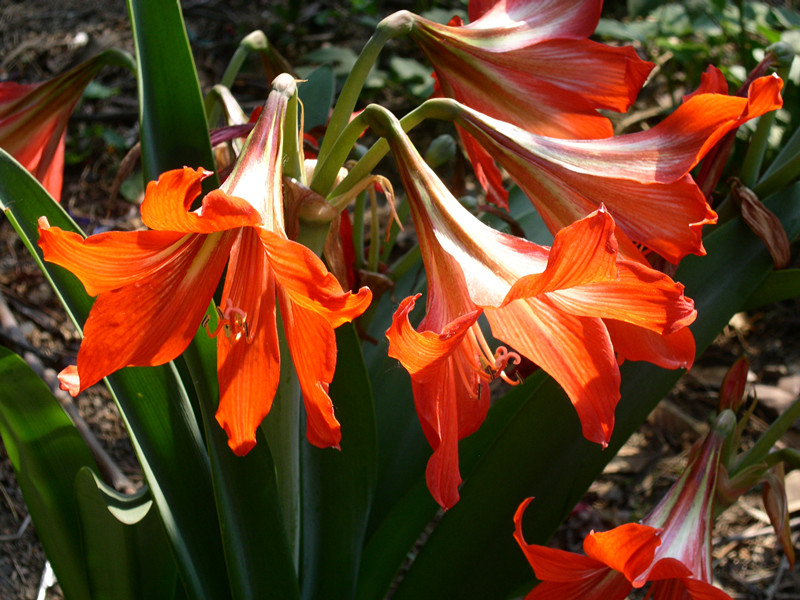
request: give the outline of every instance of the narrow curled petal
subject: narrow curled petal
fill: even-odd
[[[80,385],[77,391],[82,391],[107,375],[126,366],[151,366],[163,364],[175,358],[187,347],[194,335],[216,287],[227,259],[232,240],[228,234],[221,234],[184,236],[182,243],[175,246],[159,268],[143,274],[123,287],[102,293],[96,299],[84,327],[84,339],[79,350],[77,363]]]
[[[503,301],[504,305],[519,299],[567,288],[584,287],[594,283],[607,283],[617,279],[617,244],[614,235],[615,223],[602,206],[601,209],[557,233],[548,257],[546,268],[543,273],[523,276],[514,283]]]
[[[266,247],[271,267],[279,284],[296,304],[324,315],[333,328],[350,321],[363,313],[371,301],[371,292],[368,287],[363,287],[355,294],[344,292],[335,276],[329,272],[319,257],[306,247],[265,229],[259,229],[259,234],[263,243]]]
[[[661,543],[657,529],[635,523],[628,523],[605,532],[589,534],[584,540],[583,547],[586,555],[607,565],[614,570],[624,574],[629,581],[633,582],[639,574],[646,570],[652,563],[656,549]]]
[[[288,344],[301,388],[307,415],[307,438],[310,443],[318,447],[339,447],[341,440],[340,425],[334,414],[334,408],[328,393],[329,385],[333,378],[336,364],[336,342],[333,328],[326,317],[292,300],[290,295],[282,291],[279,296],[282,318]]]
[[[148,183],[141,209],[143,222],[151,229],[192,233],[208,233],[241,227],[259,225],[261,216],[246,200],[228,195],[219,190],[215,190],[206,195],[199,211],[190,211],[191,204],[201,194],[201,182],[211,174],[200,167],[196,170],[186,167],[163,173],[157,181]]]
[[[275,284],[269,270],[265,252],[255,232],[251,229],[244,229],[239,233],[231,250],[231,256],[222,296],[222,322],[217,337],[217,365],[221,399],[215,418],[227,434],[230,448],[239,456],[246,454],[256,443],[255,434],[257,428],[270,409],[280,379],[280,357],[276,325]]]
[[[428,331],[416,332],[410,322],[408,316],[420,294],[403,299],[394,314],[392,324],[386,333],[390,343],[388,353],[390,357],[398,359],[412,377],[423,380],[431,376],[455,350],[481,314],[479,309],[461,316],[444,327],[441,332]]]
[[[514,516],[515,528],[514,536],[538,578],[541,582],[526,596],[524,600],[563,600],[567,599],[596,600],[623,600],[631,589],[631,583],[620,573],[616,572],[602,562],[594,558],[557,549],[525,543],[522,531],[522,516],[532,497],[520,504]]]
[[[432,496],[444,508],[450,508],[459,500],[458,487],[461,482],[458,466],[458,440],[473,432],[484,419],[489,403],[488,384],[478,376],[473,340],[475,323],[480,314],[479,309],[463,315],[442,327],[442,331],[414,331],[407,316],[414,307],[418,295],[403,300],[394,315],[392,325],[386,333],[389,343],[389,356],[398,359],[411,375],[415,405],[423,431],[434,452],[426,467],[426,477]]]

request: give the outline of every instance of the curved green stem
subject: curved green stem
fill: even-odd
[[[730,476],[733,477],[744,469],[764,460],[779,439],[800,416],[800,398],[798,398],[769,428],[753,447],[741,456],[730,472]]]
[[[329,192],[339,168],[343,165],[344,161],[337,165],[327,160],[334,147],[340,145],[339,138],[349,121],[367,78],[383,47],[390,39],[408,34],[412,29],[416,16],[407,11],[399,11],[382,20],[378,25],[374,34],[366,44],[354,65],[345,83],[333,110],[318,156],[323,169],[319,169],[311,183],[311,188],[324,196]],[[327,172],[332,170],[333,176]]]
[[[233,96],[229,88],[221,84],[216,84],[209,91],[204,100],[204,107],[207,114],[211,111],[216,111],[218,117],[222,106],[227,114],[226,124],[235,124],[235,125],[247,123],[249,119]]]
[[[340,169],[346,161],[353,147],[367,126],[363,116],[359,114],[343,128],[339,136],[338,142],[330,151],[324,159],[319,158],[323,155],[318,154],[318,161],[309,187],[321,195],[327,195],[321,190],[329,190],[333,186]]]
[[[137,70],[137,66],[133,57],[127,52],[123,50],[115,48],[110,48],[103,51],[98,55],[98,59],[107,66],[113,66],[125,68],[132,72],[135,76]]]
[[[327,195],[329,199],[342,195],[350,190],[359,182],[369,175],[381,160],[389,151],[389,146],[385,139],[379,139],[365,154],[348,173],[347,177]],[[452,121],[457,118],[457,103],[448,99],[441,98],[429,100],[410,112],[400,120],[400,125],[404,131],[408,132],[427,119],[434,119]],[[368,124],[374,128],[373,123],[367,121],[367,115],[372,113],[371,119],[377,119],[377,109],[386,110],[371,104],[350,125],[358,121],[358,136]],[[355,132],[350,132],[350,137]],[[342,138],[346,139],[343,132]]]
[[[243,38],[240,43],[225,70],[219,84],[228,88],[232,87],[236,78],[249,54],[254,51],[262,53],[269,60],[275,60],[280,63],[286,63],[284,58],[276,53],[263,31],[255,30]],[[214,99],[206,98],[206,107],[207,122],[210,127],[214,127],[220,116],[220,106]],[[281,68],[288,66],[281,64]]]
[[[793,448],[785,448],[768,454],[765,460],[768,467],[771,467],[779,463],[783,462],[787,472],[793,470],[800,468],[800,451]]]

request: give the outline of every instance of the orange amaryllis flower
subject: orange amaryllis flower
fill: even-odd
[[[661,123],[646,131],[597,140],[564,140],[535,135],[507,122],[495,119],[464,106],[455,106],[456,120],[487,152],[488,160],[499,162],[534,204],[550,230],[554,233],[604,204],[617,222],[620,245],[627,256],[639,255],[631,241],[649,248],[675,264],[688,253],[704,254],[701,238],[703,225],[715,222],[716,217],[689,172],[720,138],[746,121],[780,107],[782,82],[776,75],[755,80],[746,98],[710,93],[693,95]]]
[[[561,138],[599,138],[613,135],[612,123],[596,109],[624,111],[631,105],[654,64],[640,59],[632,47],[613,47],[589,40],[599,22],[603,0],[580,0],[573,2],[554,0],[507,0],[485,1],[471,0],[469,4],[469,24],[465,26],[457,16],[446,26],[415,16],[411,36],[419,45],[435,69],[438,92],[492,117],[504,120],[532,133]],[[459,131],[478,178],[487,189],[492,202],[504,206],[507,200],[500,173],[484,150],[470,141],[469,135]]]
[[[46,259],[67,268],[80,278],[90,295],[98,295],[87,320],[76,366],[61,373],[62,386],[74,396],[121,367],[160,365],[175,358],[191,343],[227,263],[217,336],[217,359],[221,399],[216,418],[227,433],[232,450],[242,456],[255,444],[255,430],[269,410],[279,381],[279,347],[276,326],[276,299],[306,406],[309,442],[320,447],[339,446],[340,431],[327,390],[335,369],[336,355],[334,328],[360,315],[370,303],[371,292],[363,287],[356,296],[344,291],[313,251],[285,237],[282,200],[282,132],[287,103],[295,91],[295,82],[288,74],[277,77],[265,107],[233,171],[220,188],[206,195],[199,210],[188,210],[201,191],[201,181],[210,173],[186,168],[167,172],[148,185],[142,207],[142,220],[152,231],[103,233],[84,239],[40,222],[40,244]]]
[[[553,0],[498,0],[490,3],[471,0],[469,4],[470,23],[465,26],[457,16],[446,26],[415,16],[411,35],[433,65],[442,93],[486,114],[515,124],[529,131],[548,136],[590,138],[610,136],[613,132],[610,121],[596,112],[598,108],[625,112],[635,98],[654,64],[639,59],[633,47],[613,47],[589,40],[597,25],[601,14],[602,0],[580,0],[576,2]]]
[[[639,588],[652,581],[647,597],[656,600],[731,600],[728,595],[711,585],[711,537],[713,522],[713,502],[719,470],[720,455],[726,436],[735,426],[735,417],[730,411],[720,416],[715,427],[702,442],[684,473],[658,505],[640,524],[630,523],[602,533],[591,533],[584,539],[583,548],[586,556],[560,550],[526,543],[522,531],[522,516],[532,497],[523,502],[515,513],[515,537],[541,582],[526,596],[525,600],[623,600],[633,588]]]
[[[131,59],[117,50],[108,50],[66,72],[47,81],[33,84],[20,84],[13,82],[0,82],[0,147],[10,154],[33,175],[37,178],[56,201],[60,200],[63,176],[66,125],[85,88],[105,64],[122,64]]]
[[[495,375],[503,376],[505,364],[523,354],[554,377],[563,387],[578,412],[586,438],[606,445],[612,432],[620,382],[618,359],[647,360],[671,369],[692,364],[695,343],[686,326],[696,318],[693,303],[682,294],[683,287],[656,270],[619,257],[614,236],[614,221],[603,207],[556,234],[552,249],[489,228],[465,210],[431,171],[396,124],[387,135],[407,192],[428,278],[427,313],[416,332],[407,319],[416,298],[403,300],[387,333],[390,355],[398,359],[411,375],[417,411],[428,440],[434,451],[427,470],[429,489],[441,506],[450,507],[458,500],[458,440],[475,430],[484,418],[489,402],[488,381]],[[515,349],[511,354],[503,347],[492,353],[477,321],[481,313],[486,315],[494,336]]]

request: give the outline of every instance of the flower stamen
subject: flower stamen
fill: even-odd
[[[245,341],[250,344],[253,340],[254,336],[250,330],[249,324],[246,320],[247,316],[246,312],[232,304],[229,298],[225,298],[224,309],[216,306],[216,311],[218,315],[219,321],[216,329],[212,332],[209,326],[210,319],[207,314],[203,319],[201,324],[206,330],[209,337],[216,338],[221,331],[229,341],[234,342],[238,341],[244,337]]]
[[[522,382],[522,381],[518,374],[514,373],[516,378],[512,380],[505,371],[509,361],[511,361],[512,365],[517,367],[521,362],[521,356],[516,352],[510,351],[504,346],[499,346],[496,350],[494,356],[495,360],[494,367],[499,373],[499,377],[508,384],[512,386],[515,386]]]

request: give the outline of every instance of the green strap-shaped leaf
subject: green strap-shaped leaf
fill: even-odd
[[[65,595],[70,600],[92,600],[84,558],[81,548],[81,535],[72,481],[82,467],[97,468],[92,455],[72,422],[47,387],[19,356],[0,346],[0,434],[16,473],[18,482],[39,537]]]
[[[176,568],[162,524],[148,489],[144,487],[133,495],[121,494],[103,482],[88,468],[83,468],[77,474],[74,485],[81,525],[83,547],[93,600],[173,600],[180,585]]]
[[[305,131],[309,131],[316,127],[326,125],[329,117],[335,90],[335,79],[333,71],[329,65],[321,65],[308,74],[304,81],[298,84],[298,94],[303,106],[303,118]]]
[[[425,276],[421,258],[397,281],[391,294],[385,294],[370,307],[368,316],[370,320],[368,334],[376,343],[366,343],[363,348],[365,360],[374,389],[378,390],[378,401],[375,406],[377,434],[380,448],[378,459],[378,477],[367,532],[368,540],[398,501],[413,487],[424,470],[431,451],[423,433],[412,400],[412,391],[410,379],[397,360],[388,356],[388,341],[385,334],[399,299],[425,290]],[[418,301],[418,309],[410,316],[415,325],[422,318],[424,301]],[[378,557],[366,554],[364,560],[373,560]]]
[[[361,352],[360,341],[353,325],[345,324],[336,330],[338,354],[336,372],[330,387],[330,393],[342,433],[341,450],[316,448],[307,443],[302,444],[303,508],[302,596],[306,599],[333,600],[353,598],[376,475],[377,445],[372,390]]]
[[[745,311],[755,309],[773,303],[798,297],[800,297],[800,269],[787,269],[771,272],[762,284],[753,293],[742,306],[740,310]]]
[[[170,539],[187,593],[194,598],[225,598],[227,594],[222,545],[216,523],[208,523],[216,513],[208,461],[202,438],[185,390],[172,364],[151,368],[127,368],[108,376],[107,382],[118,406]],[[82,233],[61,207],[53,201],[39,183],[9,155],[0,149],[0,206],[52,285],[76,325],[80,328],[87,317],[92,302],[77,279],[61,267],[44,262],[36,242],[38,235],[36,224],[39,216],[46,216],[51,226],[78,233]]]
[[[164,171],[185,166],[200,167],[213,171],[215,167],[211,150],[202,96],[178,0],[127,0],[138,67],[138,86],[143,176],[146,181],[154,180]],[[218,182],[214,176],[205,182],[209,187],[218,187]]]
[[[583,439],[575,412],[558,386],[550,380],[530,396],[510,418],[495,419],[495,413],[505,400],[492,409],[480,431],[462,444],[462,462],[468,454],[481,453],[473,469],[461,469],[465,480],[460,502],[444,515],[400,583],[394,598],[400,600],[424,597],[452,597],[462,599],[502,597],[529,581],[532,585],[533,574],[512,536],[514,510],[526,496],[536,496],[526,519],[525,536],[529,543],[545,543],[594,479],[665,394],[682,375],[682,371],[663,370],[647,363],[628,363],[622,366],[622,399],[617,409],[615,431],[607,451]],[[763,244],[737,219],[717,229],[705,239],[708,257],[686,257],[675,278],[686,285],[686,294],[695,300],[699,316],[692,328],[700,353],[767,276],[773,265]],[[791,240],[800,234],[800,184],[773,196],[767,206],[780,217]],[[489,434],[496,436],[490,444],[483,443]]]
[[[235,456],[227,444],[227,436],[214,417],[219,401],[219,390],[216,373],[216,342],[201,329],[184,355],[191,371],[198,394],[204,423],[227,568],[233,597],[237,600],[258,600],[264,598],[277,598],[288,600],[299,597],[299,588],[292,554],[286,535],[274,465],[269,446],[259,427],[256,446],[244,457]]]

